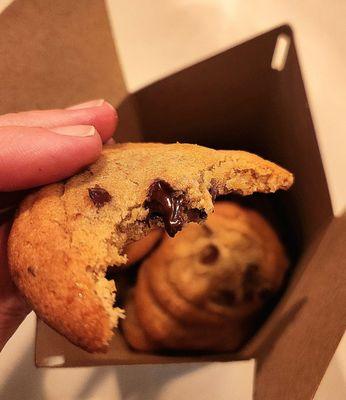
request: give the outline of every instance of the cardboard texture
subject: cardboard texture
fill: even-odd
[[[134,353],[128,348],[117,331],[109,353],[93,356],[76,347],[39,321],[36,345],[36,361],[39,366],[73,366],[247,359],[257,357],[255,399],[308,399],[312,397],[346,327],[345,305],[346,237],[346,217],[334,218],[323,168],[302,79],[291,28],[282,26],[155,83],[128,96],[111,35],[103,0],[86,0],[82,2],[43,0],[16,0],[0,17],[0,71],[2,95],[0,101],[0,113],[37,108],[62,107],[93,98],[105,98],[118,107],[120,118],[117,141],[138,140],[172,142],[176,141],[197,143],[217,148],[234,148],[252,151],[281,164],[294,172],[297,181],[291,191],[268,196],[258,195],[244,201],[262,210],[277,228],[286,244],[292,261],[291,276],[279,302],[256,334],[239,353],[194,357],[176,357]],[[282,34],[291,41],[283,71],[271,69],[271,63],[277,39]],[[28,34],[30,26],[30,40],[24,40]]]
[[[63,107],[81,102],[86,99],[105,98],[117,105],[127,94],[115,49],[104,3],[98,0],[77,1],[31,0],[25,1],[17,0],[4,10],[0,17],[0,79],[1,85],[0,112],[5,113],[25,110]]]

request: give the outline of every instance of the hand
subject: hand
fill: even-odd
[[[1,209],[9,205],[15,195],[13,191],[31,188],[41,185],[51,183],[69,177],[98,158],[102,149],[102,143],[108,141],[114,132],[117,124],[117,115],[113,107],[108,103],[102,100],[96,100],[61,110],[33,111],[11,114],[0,116],[0,351],[28,313],[30,309],[21,297],[11,280],[7,265],[7,240],[10,224],[1,224]]]

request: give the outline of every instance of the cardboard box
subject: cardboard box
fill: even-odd
[[[77,348],[42,323],[38,323],[36,347],[37,366],[44,366],[48,358],[64,356],[59,366],[72,366],[177,362],[217,360],[257,359],[255,399],[307,399],[312,397],[345,329],[346,227],[346,214],[338,219],[333,216],[329,193],[300,70],[292,32],[289,26],[282,26],[155,83],[135,93],[127,92],[114,46],[103,0],[87,0],[80,2],[46,0],[26,1],[16,0],[0,17],[0,70],[2,94],[0,101],[0,113],[37,108],[63,107],[93,98],[106,98],[119,108],[120,125],[116,135],[117,141],[136,141],[191,142],[218,148],[244,149],[252,151],[281,164],[295,173],[296,183],[290,192],[266,196],[256,195],[249,201],[267,211],[285,240],[293,263],[289,280],[279,302],[259,330],[239,353],[194,357],[188,356],[174,357],[134,353],[127,346],[117,332],[111,349],[106,355],[91,355]],[[280,42],[286,42],[287,57],[278,55]]]

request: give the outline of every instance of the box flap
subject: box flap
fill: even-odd
[[[104,98],[117,106],[127,93],[115,48],[105,7],[104,0],[86,0],[78,2],[67,0],[43,0],[29,1],[15,0],[0,16],[0,70],[1,84],[0,113],[4,113],[37,108],[54,108],[63,107],[94,98]]]
[[[171,355],[168,357],[163,354],[144,353],[140,353],[130,350],[119,330],[116,330],[109,349],[106,353],[89,353],[74,345],[43,322],[38,319],[37,322],[35,360],[37,367],[72,367],[106,365],[156,364],[167,363],[201,362],[212,361],[228,361],[238,359],[232,355],[228,354],[194,355]]]

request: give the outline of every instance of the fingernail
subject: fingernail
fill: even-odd
[[[70,136],[83,137],[87,137],[94,136],[95,132],[96,131],[94,127],[89,125],[75,125],[73,126],[69,126],[50,128],[50,131],[62,135]]]
[[[98,100],[94,100],[86,102],[71,106],[66,109],[70,110],[75,110],[80,109],[97,107],[102,106],[105,101],[103,100],[105,99],[96,99]]]

